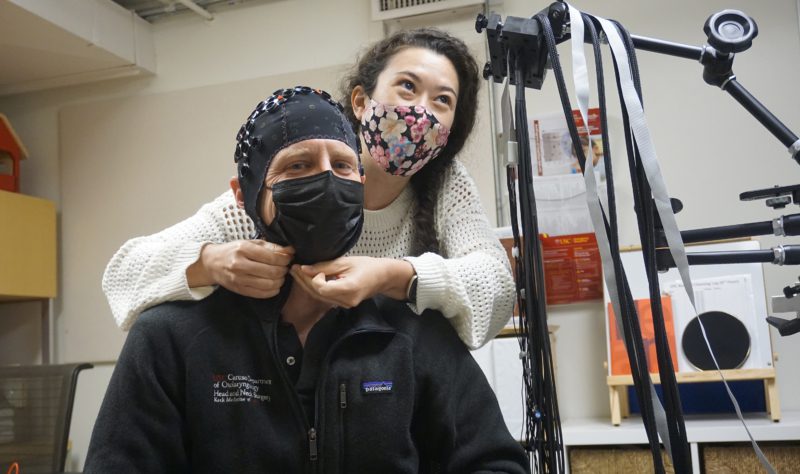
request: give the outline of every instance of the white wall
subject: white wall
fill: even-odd
[[[32,154],[23,165],[23,191],[56,201],[67,226],[80,227],[84,219],[91,220],[85,209],[65,209],[62,205],[62,168],[58,113],[63,107],[110,99],[151,100],[161,94],[349,63],[360,48],[383,34],[383,25],[369,21],[369,4],[362,0],[286,0],[220,13],[212,24],[192,17],[154,25],[158,72],[156,76],[0,98],[0,110],[7,114]],[[795,184],[798,170],[781,145],[727,95],[702,83],[700,65],[687,60],[639,53],[646,110],[667,184],[673,195],[682,199],[686,208],[678,217],[680,227],[689,228],[768,219],[776,215],[759,203],[738,203],[738,192],[778,184]],[[641,2],[615,1],[582,1],[579,8],[621,21],[633,33],[696,45],[704,43],[702,24],[710,13],[729,7],[739,8],[755,17],[761,32],[751,49],[737,56],[734,67],[740,81],[796,132],[800,132],[800,105],[796,93],[796,78],[800,76],[800,39],[796,1],[751,2],[740,0]],[[602,305],[590,303],[551,308],[550,322],[559,326],[557,348],[559,392],[563,417],[605,416],[608,412],[604,375],[605,346]],[[55,304],[57,357],[63,363],[94,354],[99,359],[113,359],[125,337],[110,324],[98,331],[95,316],[111,318],[100,291],[99,275],[72,273],[62,266],[62,294]],[[35,363],[38,359],[38,308],[33,304],[0,305],[0,363]],[[800,410],[799,342],[775,336],[782,408]],[[75,410],[73,468],[80,469],[98,399],[80,395]],[[551,73],[541,92],[529,91],[529,113],[546,113],[561,110]],[[769,294],[775,294],[798,276],[793,268],[768,268],[765,275]],[[530,16],[548,3],[506,0],[497,8],[504,15]],[[106,368],[82,379],[82,393],[102,393],[110,370]],[[483,201],[490,201],[494,190],[485,168],[485,161],[473,160]],[[85,334],[92,332],[107,350],[95,352]],[[626,244],[635,242],[631,217],[622,235]],[[214,193],[211,189],[196,189],[197,206]],[[185,215],[193,208],[170,208],[164,212]],[[462,21],[445,25],[466,34]],[[91,182],[86,182],[86,194],[98,188]],[[780,240],[766,237],[763,245],[773,245]],[[105,260],[111,255],[91,255],[91,260]],[[562,50],[562,61],[568,62],[568,52]],[[71,262],[82,256],[70,254]],[[615,163],[623,158],[617,151]]]

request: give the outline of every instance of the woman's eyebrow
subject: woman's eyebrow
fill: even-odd
[[[400,71],[396,74],[399,75],[406,75],[412,78],[414,81],[421,82],[421,78],[415,73],[410,71],[407,71],[403,70],[405,71]]]

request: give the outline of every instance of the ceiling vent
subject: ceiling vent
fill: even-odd
[[[465,7],[484,4],[485,0],[371,0],[372,4],[372,20],[377,21],[382,21],[405,18],[450,10],[459,9]]]

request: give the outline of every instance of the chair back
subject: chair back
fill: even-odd
[[[20,474],[59,473],[64,471],[69,431],[78,374],[82,369],[93,368],[90,363],[74,364],[23,366],[0,366],[0,474],[14,463],[18,464]]]

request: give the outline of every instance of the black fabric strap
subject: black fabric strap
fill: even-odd
[[[617,239],[618,235],[616,217],[610,224],[604,212],[603,219],[608,234],[614,236],[610,249],[616,270],[617,285],[621,292],[620,301],[625,341],[633,376],[635,389],[642,408],[642,416],[650,447],[656,472],[665,472],[660,450],[660,446],[655,423],[655,415],[650,394],[650,381],[638,318],[635,311],[635,305],[620,259]],[[555,38],[547,15],[541,14],[536,17],[542,26],[559,92],[568,127],[573,143],[580,143],[577,128],[572,117],[572,110],[556,46]],[[585,170],[585,158],[582,147],[575,147],[581,168]],[[596,64],[602,68],[599,58],[595,56]],[[608,193],[613,195],[613,187],[608,187]],[[606,166],[610,166],[610,159],[606,159]],[[591,27],[587,30],[591,33],[595,30]],[[595,33],[593,40],[597,41]],[[604,123],[603,128],[608,126]]]

